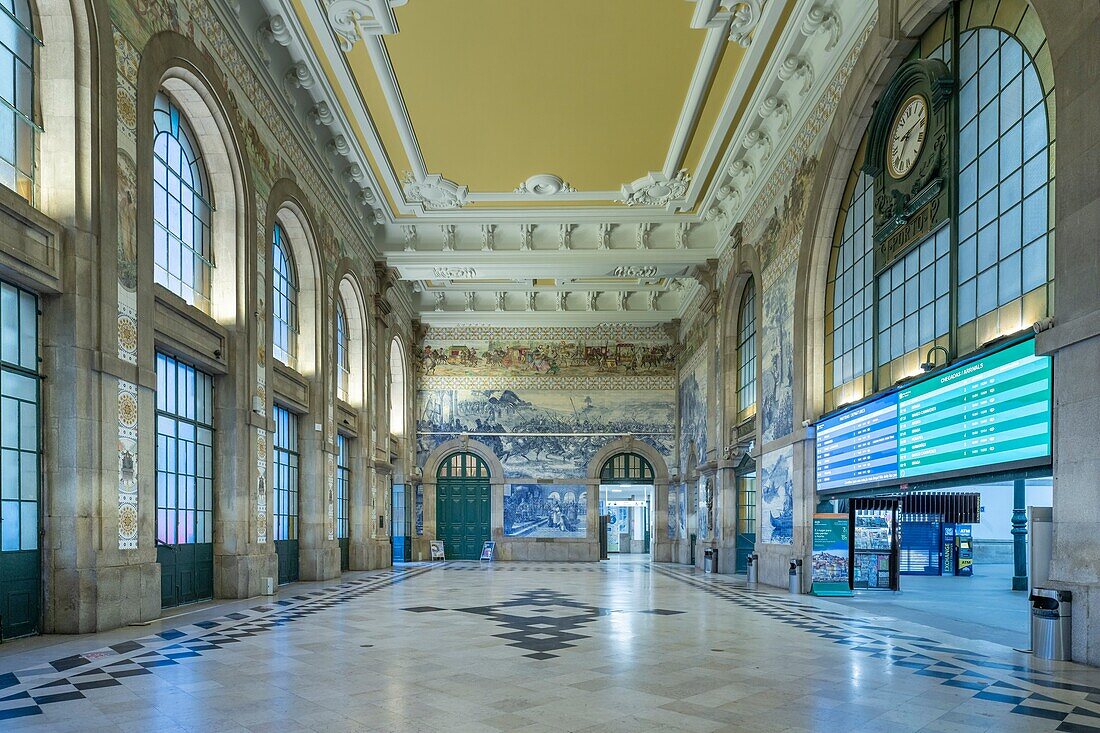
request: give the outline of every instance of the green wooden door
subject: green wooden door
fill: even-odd
[[[437,538],[443,541],[447,559],[479,559],[483,541],[491,539],[490,517],[491,505],[490,479],[487,466],[477,455],[466,453],[457,453],[448,458],[440,468],[437,477]]]

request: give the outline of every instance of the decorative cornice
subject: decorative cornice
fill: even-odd
[[[341,49],[346,53],[351,51],[356,43],[368,36],[391,35],[396,34],[398,29],[392,8],[405,5],[408,0],[329,0],[327,11],[329,25],[339,41]]]
[[[637,278],[641,279],[658,277],[660,271],[658,267],[654,266],[630,265],[624,265],[614,269],[612,273],[613,277],[628,278]]]
[[[672,179],[661,172],[652,172],[632,183],[623,185],[621,191],[622,198],[616,201],[629,206],[645,206],[664,207],[673,201],[683,199],[687,191],[691,178],[686,170],[680,170]]]
[[[405,178],[404,193],[408,201],[422,204],[427,210],[448,210],[461,208],[465,205],[468,193],[468,188],[443,178],[438,174],[431,174],[418,178],[411,172],[408,172]]]

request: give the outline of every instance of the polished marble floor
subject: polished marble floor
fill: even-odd
[[[737,580],[624,558],[599,564],[508,564],[444,563],[346,575],[341,582],[284,586],[275,597],[201,606],[151,625],[82,637],[40,637],[0,645],[0,731],[595,731],[844,731],[1100,731],[1100,670],[1069,663],[1044,662],[987,641],[974,641],[819,599],[745,587]]]

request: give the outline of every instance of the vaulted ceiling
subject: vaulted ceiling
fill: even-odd
[[[416,291],[416,307],[428,323],[503,323],[664,322],[679,316],[697,287],[695,273],[720,253],[727,227],[763,180],[860,27],[874,8],[868,0],[411,0],[261,0],[260,36],[287,49],[284,72],[273,53],[271,65],[314,124],[331,132],[318,140],[338,162],[335,168],[375,221],[380,253]]]

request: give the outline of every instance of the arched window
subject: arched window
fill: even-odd
[[[335,332],[335,346],[337,370],[337,397],[345,402],[349,400],[350,366],[349,333],[347,315],[343,300],[340,296],[336,298]]]
[[[439,465],[437,472],[437,478],[441,479],[448,478],[490,478],[488,466],[480,456],[472,453],[454,453]]]
[[[405,392],[405,362],[402,346],[399,339],[395,338],[391,341],[390,356],[390,433],[395,436],[403,436],[405,431],[405,413],[406,409]]]
[[[162,91],[155,96],[153,113],[154,133],[153,149],[154,185],[153,192],[155,281],[207,313],[210,309],[210,285],[213,262],[211,231],[212,208],[207,174],[196,138],[185,117],[167,94]]]
[[[297,353],[298,317],[298,281],[286,238],[285,232],[280,224],[276,223],[273,230],[272,249],[272,269],[273,353],[275,357],[288,366],[294,366]]]
[[[0,78],[5,80],[0,86],[0,131],[0,182],[29,201],[33,196],[35,136],[40,129],[35,121],[34,48],[42,43],[33,33],[33,20],[29,3],[25,0],[0,0],[0,42],[5,50],[0,59]]]
[[[873,184],[862,171],[863,149],[856,156],[834,236],[825,300],[825,411],[862,398],[917,373],[930,347],[943,346],[955,357],[971,353],[998,337],[1016,332],[1049,314],[1052,268],[1053,123],[1047,101],[1053,102],[1053,81],[1049,76],[1049,53],[1044,39],[1032,33],[1016,36],[1011,30],[1022,26],[1029,11],[1026,3],[1009,3],[996,19],[1005,29],[967,24],[981,21],[963,14],[956,54],[939,24],[938,36],[923,40],[927,55],[955,64],[959,86],[953,102],[957,107],[957,175],[958,215],[876,275],[873,271]]]
[[[957,317],[960,327],[1042,289],[1041,300],[1046,304],[1045,287],[1048,281],[1049,187],[1049,153],[1051,144],[1043,86],[1033,60],[1017,39],[997,28],[981,28],[960,34],[959,61],[959,228]],[[978,332],[976,338],[979,345],[992,334]],[[1017,327],[1033,321],[1017,316]]]
[[[742,295],[738,317],[737,358],[737,400],[738,422],[755,413],[756,399],[756,346],[755,287],[754,280],[750,279],[746,285]]]
[[[629,483],[650,484],[654,483],[654,471],[651,463],[644,457],[636,453],[620,453],[609,458],[600,469],[600,483],[611,483],[622,484]]]

